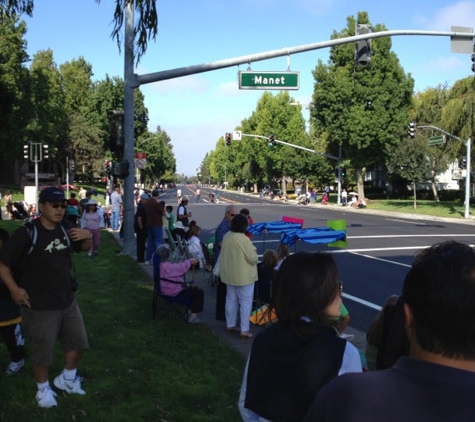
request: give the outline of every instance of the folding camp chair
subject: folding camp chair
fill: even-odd
[[[213,258],[210,253],[208,247],[202,242],[200,242],[204,258],[204,266],[202,269],[202,279],[213,287],[215,284],[215,278],[213,274],[214,262]]]
[[[177,234],[176,237],[176,241],[179,257],[179,261],[183,261],[187,259],[189,259],[187,244],[186,240],[182,239],[181,236]]]
[[[183,285],[183,283],[157,276],[159,277],[155,277],[152,304],[152,317],[154,320],[159,312],[163,316],[172,311],[184,321],[188,322],[188,310],[190,308],[193,298],[193,294],[191,291],[189,295],[183,296],[167,296],[162,294],[161,285],[160,281],[165,281],[170,283]],[[193,283],[185,281],[185,286],[189,286]],[[185,277],[184,273],[182,277]]]
[[[170,228],[165,228],[164,230],[167,236],[167,244],[169,245],[170,249],[170,261],[174,262],[178,262],[181,261],[181,256],[180,251],[178,247],[178,244],[174,239],[169,229]]]

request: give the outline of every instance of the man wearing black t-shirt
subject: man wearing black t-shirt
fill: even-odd
[[[85,394],[81,387],[82,378],[77,375],[77,368],[82,350],[88,349],[89,345],[81,313],[71,287],[71,249],[78,251],[86,251],[90,248],[92,236],[88,230],[76,228],[68,221],[63,221],[66,208],[66,202],[63,191],[53,187],[43,190],[39,197],[39,205],[40,217],[33,221],[36,239],[32,238],[29,230],[25,226],[17,229],[6,244],[0,255],[0,277],[10,291],[13,301],[22,307],[22,320],[31,340],[33,369],[38,389],[36,397],[39,406],[45,408],[56,406],[56,393],[50,388],[48,379],[49,369],[53,362],[55,340],[60,340],[64,354],[64,371],[54,379],[54,386],[68,393]],[[21,276],[15,282],[10,268],[25,259]]]

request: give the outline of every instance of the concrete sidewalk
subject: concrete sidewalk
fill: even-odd
[[[204,290],[204,311],[200,314],[200,318],[204,324],[208,326],[216,335],[216,336],[239,352],[243,357],[247,358],[252,346],[252,339],[248,340],[242,340],[238,334],[228,334],[226,330],[226,325],[224,321],[219,321],[215,319],[216,300],[216,286],[212,286],[208,281],[208,277],[204,277],[202,270],[187,273],[187,281],[193,277],[196,286]],[[344,334],[353,334],[355,338],[351,341],[359,351],[364,353],[366,342],[365,333],[353,329],[349,326]],[[149,275],[150,279],[153,279],[153,265],[136,264]],[[250,323],[250,331],[255,335],[266,327],[264,326],[258,326]],[[119,237],[119,233],[110,231],[116,239],[118,244],[122,246],[122,241]],[[135,255],[131,256],[135,259]]]

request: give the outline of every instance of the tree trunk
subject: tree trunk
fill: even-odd
[[[434,197],[434,199],[436,202],[440,202],[440,198],[439,198],[437,189],[435,181],[436,174],[435,170],[431,170],[431,185]]]
[[[256,193],[258,192],[258,187],[257,182],[254,182],[254,188],[253,192]]]
[[[286,177],[283,173],[282,176],[282,193],[284,196],[287,192],[286,187]]]
[[[365,198],[364,185],[364,175],[366,171],[366,167],[362,167],[357,169],[357,181],[358,199],[364,200],[363,199]]]
[[[417,183],[413,182],[413,195],[414,199],[413,208],[416,209],[417,207],[417,197],[416,199],[417,191],[416,184]]]

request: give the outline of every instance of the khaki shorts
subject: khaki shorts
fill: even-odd
[[[34,365],[43,366],[51,366],[53,362],[54,348],[57,339],[59,340],[64,353],[72,351],[81,351],[90,347],[84,325],[83,318],[75,299],[68,307],[63,310],[45,311],[40,311],[22,307],[22,313],[23,325],[28,333],[32,343],[32,361]]]

